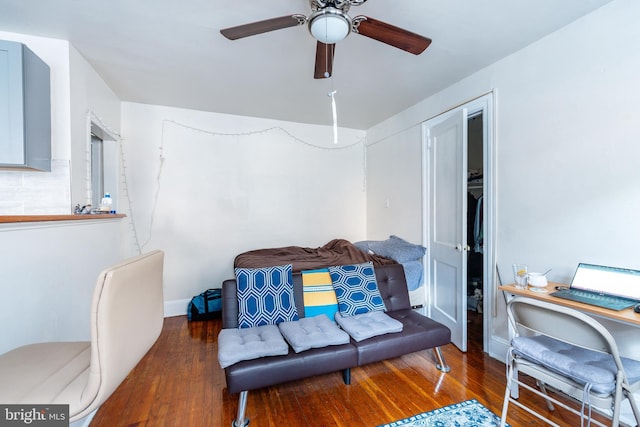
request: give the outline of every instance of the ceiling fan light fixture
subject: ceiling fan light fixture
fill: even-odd
[[[308,28],[313,37],[324,44],[333,44],[346,38],[351,31],[351,20],[347,14],[340,10],[332,7],[328,7],[317,11],[311,15],[308,21]]]

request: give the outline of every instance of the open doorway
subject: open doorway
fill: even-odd
[[[118,137],[113,134],[103,126],[90,114],[88,117],[88,123],[89,131],[87,141],[88,164],[87,197],[85,204],[89,204],[96,209],[105,193],[109,193],[113,201],[113,209],[117,211],[118,207],[119,193],[118,178],[119,180],[119,148]]]

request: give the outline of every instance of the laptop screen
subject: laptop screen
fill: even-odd
[[[640,300],[640,271],[636,270],[604,266],[583,263],[579,263],[578,267],[571,283],[572,288],[606,294],[619,296],[636,300]]]

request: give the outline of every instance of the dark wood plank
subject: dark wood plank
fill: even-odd
[[[479,401],[497,414],[501,413],[505,383],[505,365],[481,351],[482,315],[470,311],[470,334],[469,351],[463,354],[451,344],[442,349],[452,372],[445,374],[436,369],[432,351],[421,351],[390,360],[352,369],[352,385],[344,385],[340,372],[310,378],[250,392],[248,397],[247,414],[253,426],[374,426],[473,398]],[[185,316],[165,319],[163,331],[158,341],[94,417],[91,427],[147,426],[151,427],[198,426],[230,426],[236,415],[239,396],[226,393],[224,371],[218,366],[216,337],[221,327],[220,320],[188,323]],[[561,426],[575,426],[578,418],[561,410],[550,413],[541,399],[523,394],[521,399],[549,416]],[[544,425],[523,411],[513,407],[508,420],[512,426]]]

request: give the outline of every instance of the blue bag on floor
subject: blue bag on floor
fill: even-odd
[[[208,320],[220,317],[222,308],[222,293],[221,289],[217,288],[215,289],[209,289],[193,297],[188,306],[187,311],[188,321],[195,321]]]

